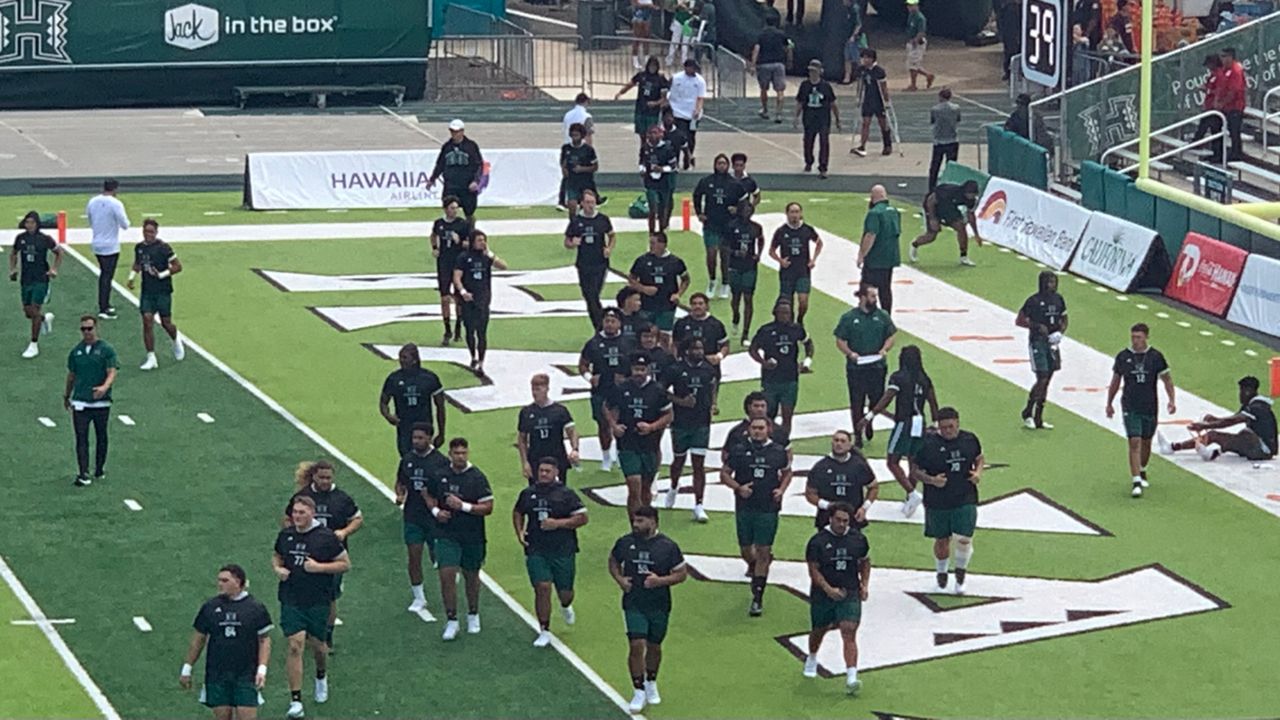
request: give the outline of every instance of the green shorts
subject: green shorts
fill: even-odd
[[[654,325],[660,330],[669,333],[673,330],[675,319],[675,310],[670,310],[653,313],[651,315],[651,319]]]
[[[333,598],[336,602],[342,595],[344,573],[337,573],[332,576],[333,580],[333,591],[334,593]]]
[[[861,602],[857,595],[852,593],[844,599],[839,601],[833,600],[824,593],[817,591],[811,598],[810,609],[811,629],[819,630],[831,627],[843,622],[859,623],[861,615]]]
[[[201,691],[200,702],[209,708],[220,707],[258,707],[260,696],[251,678],[228,677],[215,679],[207,678]]]
[[[172,293],[142,293],[140,297],[139,307],[142,314],[154,313],[164,317],[170,317],[172,314]]]
[[[483,566],[486,554],[486,542],[482,540],[477,542],[461,542],[452,538],[444,537],[438,537],[434,543],[436,558],[436,563],[439,568],[460,568],[467,571],[479,571]]]
[[[1139,438],[1148,439],[1152,438],[1155,434],[1157,426],[1157,419],[1155,415],[1150,415],[1127,412],[1123,412],[1123,420],[1127,438]]]
[[[576,573],[576,555],[572,554],[559,555],[545,554],[531,554],[526,557],[526,568],[531,584],[553,583],[556,590],[560,592],[573,590]]]
[[[633,113],[633,121],[635,134],[639,135],[643,135],[647,134],[648,130],[654,126],[660,124],[660,116],[656,113],[652,114],[639,112]]]
[[[433,531],[429,527],[406,521],[403,525],[403,537],[405,545],[426,545],[431,543]]]
[[[972,537],[976,529],[977,513],[977,504],[968,504],[956,508],[944,509],[933,509],[925,507],[924,536],[937,539],[958,535]]]
[[[775,540],[779,523],[779,513],[770,511],[736,510],[735,515],[735,520],[738,543],[740,547],[755,545],[762,546],[772,546]]]
[[[718,247],[721,245],[722,239],[720,232],[705,225],[703,227],[703,237],[704,247],[709,248]]]
[[[595,393],[593,392],[590,397],[591,410],[592,418],[599,424],[603,426],[608,424],[607,414],[605,410],[606,396],[602,393]]]
[[[916,456],[923,444],[923,438],[910,436],[910,422],[896,422],[890,436],[888,444],[887,454],[910,458]]]
[[[618,455],[619,464],[625,477],[631,477],[638,476],[644,479],[651,480],[657,475],[659,468],[659,456],[656,452],[619,450]]]
[[[669,611],[625,609],[623,611],[627,635],[629,639],[644,639],[651,644],[661,644],[667,635],[669,623]]]
[[[328,629],[329,605],[325,604],[308,606],[298,606],[281,603],[280,626],[285,637],[289,637],[305,631],[308,636],[321,640],[326,638]]]
[[[798,401],[798,381],[790,381],[788,382],[762,383],[762,391],[766,398],[771,416],[776,414],[779,404],[794,408]]]
[[[780,296],[789,296],[795,294],[803,294],[808,295],[811,291],[811,280],[809,276],[797,277],[784,277],[780,276],[779,281],[780,290],[779,292]]]
[[[1061,370],[1061,360],[1059,350],[1046,342],[1032,342],[1028,345],[1033,372],[1037,375],[1049,374]]]
[[[730,268],[728,272],[728,282],[731,290],[737,292],[753,293],[756,287],[758,274],[757,268],[753,268],[749,270],[739,270]]]
[[[645,189],[645,195],[649,206],[650,212],[657,212],[659,208],[668,209],[673,207],[674,180],[671,183],[665,184],[661,187]]]
[[[693,427],[689,428],[671,427],[671,435],[672,447],[675,455],[682,456],[690,453],[705,456],[709,447],[710,427]]]
[[[39,283],[22,284],[20,288],[21,303],[25,306],[30,305],[43,305],[47,303],[50,293],[50,287],[48,282]]]
[[[580,202],[585,191],[590,190],[596,190],[590,185],[586,185],[578,186],[566,183],[564,193],[565,201]]]

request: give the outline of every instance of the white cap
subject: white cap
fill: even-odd
[[[448,129],[452,131],[460,131],[465,129],[465,123],[460,119],[453,119],[448,125]]]

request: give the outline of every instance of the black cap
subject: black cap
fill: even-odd
[[[647,366],[651,364],[651,358],[647,353],[641,352],[636,352],[631,357],[630,363],[632,366],[639,365],[643,365]]]

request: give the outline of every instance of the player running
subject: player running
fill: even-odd
[[[485,175],[485,163],[478,145],[465,135],[465,123],[460,119],[453,119],[448,126],[450,139],[443,143],[431,175],[428,180],[428,189],[433,188],[437,179],[443,177],[442,195],[456,197],[469,225],[474,229],[480,183]]]
[[[706,264],[709,280],[707,295],[714,298],[718,290],[722,298],[729,297],[728,280],[728,250],[723,243],[729,223],[734,217],[735,206],[746,198],[746,191],[729,172],[730,164],[728,156],[722,153],[716,156],[713,163],[714,172],[699,181],[692,194],[693,209],[703,227],[703,239],[706,252]],[[720,285],[717,281],[717,261],[726,284]]]
[[[1065,300],[1058,292],[1058,277],[1053,271],[1046,270],[1039,273],[1037,293],[1030,296],[1024,301],[1016,319],[1016,326],[1029,329],[1029,351],[1032,367],[1036,380],[1029,393],[1027,402],[1021,414],[1024,426],[1029,429],[1053,429],[1053,425],[1043,421],[1043,412],[1051,380],[1055,372],[1061,369],[1059,346],[1068,326],[1068,316]]]
[[[864,420],[864,409],[875,404],[884,392],[887,366],[884,358],[892,348],[896,338],[897,329],[888,312],[878,307],[878,288],[863,282],[857,292],[858,304],[842,315],[834,331],[837,348],[846,358],[845,371],[851,417],[856,435],[855,445],[861,448],[863,436],[870,441],[873,436],[872,422]]]
[[[449,466],[441,477],[428,485],[427,502],[436,521],[435,555],[442,597],[447,616],[442,640],[453,641],[460,630],[457,615],[457,576],[460,569],[465,581],[465,593],[468,607],[467,634],[480,634],[481,628],[478,605],[480,593],[480,573],[486,553],[485,517],[493,512],[494,498],[486,475],[469,462],[469,444],[465,438],[454,438],[449,445]]]
[[[421,617],[427,606],[423,582],[423,550],[425,546],[434,564],[435,557],[434,540],[436,535],[437,523],[427,499],[429,488],[448,473],[449,459],[432,444],[432,429],[427,423],[417,423],[411,430],[411,449],[402,456],[397,471],[395,488],[396,504],[403,506],[403,538],[407,552],[407,570],[411,585],[412,601],[406,610]]]
[[[956,233],[960,254],[960,265],[974,268],[975,264],[968,256],[969,235],[966,230],[966,220],[973,231],[973,237],[980,247],[982,242],[978,229],[974,212],[979,198],[979,187],[977,181],[969,180],[962,184],[940,183],[925,198],[922,205],[926,221],[926,231],[914,240],[909,247],[909,259],[913,264],[919,261],[918,248],[933,243],[943,226],[950,227]]]
[[[348,538],[362,528],[364,520],[362,513],[354,499],[344,491],[336,487],[334,480],[335,467],[327,461],[304,462],[300,463],[295,472],[296,488],[292,499],[299,497],[309,497],[316,503],[315,517],[320,524],[331,529],[341,542],[344,549],[348,548]],[[329,610],[325,639],[331,654],[333,649],[333,637],[337,616],[337,601],[342,595],[343,574],[333,575],[334,591]],[[291,522],[288,506],[283,519],[283,524],[286,528]]]
[[[631,512],[652,502],[651,486],[660,467],[660,447],[662,435],[673,419],[672,404],[664,387],[650,376],[650,357],[641,350],[630,358],[630,377],[618,384],[606,401],[605,407],[612,435],[618,439],[618,458],[628,489],[627,509]]]
[[[642,177],[648,209],[648,229],[650,234],[663,232],[668,228],[673,207],[677,168],[680,149],[666,138],[662,126],[655,125],[648,129],[645,141],[641,146],[639,154],[639,170]]]
[[[912,517],[925,498],[912,478],[910,463],[921,447],[925,433],[924,409],[927,402],[934,422],[938,421],[939,409],[934,386],[930,377],[924,370],[921,352],[916,345],[902,347],[899,356],[899,369],[893,373],[883,395],[861,422],[868,424],[895,399],[894,427],[889,439],[886,463],[891,473],[908,495],[902,506],[903,517]],[[908,459],[909,469],[904,472],[900,464],[903,458]]]
[[[462,302],[460,312],[466,331],[466,341],[471,357],[471,370],[478,377],[484,377],[483,366],[487,350],[487,331],[490,318],[490,308],[492,300],[492,269],[506,270],[508,266],[505,261],[488,248],[486,233],[473,228],[470,247],[459,255],[454,271],[454,281],[455,289]]]
[[[731,155],[732,176],[743,187],[744,193],[753,209],[759,205],[761,200],[761,192],[757,181],[747,173],[746,168],[748,157],[745,153],[738,152]]]
[[[193,622],[193,631],[179,677],[179,684],[184,689],[191,689],[193,666],[207,647],[204,684],[200,693],[200,702],[211,709],[215,720],[255,720],[261,699],[259,691],[264,687],[270,658],[272,621],[268,610],[260,601],[248,593],[246,573],[240,565],[228,564],[220,568],[217,575],[218,594],[202,604]]]
[[[560,152],[560,162],[563,178],[563,194],[566,208],[571,217],[577,214],[580,202],[585,191],[596,192],[595,173],[600,168],[596,151],[593,146],[585,141],[587,134],[586,127],[581,123],[573,123],[569,129],[570,142],[563,145]]]
[[[674,412],[671,430],[673,460],[670,466],[671,485],[664,497],[664,506],[668,509],[674,508],[679,491],[680,480],[686,458],[692,454],[693,491],[694,495],[693,520],[703,524],[709,520],[703,505],[706,481],[705,461],[710,439],[712,416],[718,414],[717,400],[719,377],[718,369],[705,360],[705,341],[699,337],[690,337],[685,342],[682,352],[682,360],[667,369],[661,380],[662,386],[668,388]]]
[[[425,426],[429,439],[434,432],[433,446],[438,447],[443,444],[446,427],[446,400],[440,379],[434,372],[422,366],[418,347],[411,342],[402,346],[398,353],[399,369],[390,373],[384,381],[379,399],[379,411],[386,421],[396,428],[396,444],[398,456],[403,456],[411,450],[411,432],[419,424]],[[431,404],[435,409],[435,424],[432,423]],[[390,407],[394,401],[394,414]]]
[[[772,558],[772,546],[776,537],[782,500],[792,479],[790,452],[770,440],[770,423],[765,417],[751,420],[749,428],[750,441],[729,455],[728,463],[721,469],[721,481],[735,493],[735,517],[738,543],[750,575],[752,599],[748,611],[750,617],[759,617],[763,611],[762,602]]]
[[[587,510],[576,493],[557,480],[559,466],[557,458],[547,457],[537,461],[536,481],[521,491],[513,508],[512,520],[517,540],[524,547],[526,569],[535,593],[535,613],[541,629],[533,645],[540,648],[550,645],[551,597],[553,584],[560,602],[561,613],[566,625],[574,625],[575,615],[572,607],[576,569],[576,555],[578,551],[577,530],[588,523]]]
[[[656,379],[661,378],[671,366],[675,364],[676,360],[675,356],[659,344],[662,334],[654,324],[647,323],[640,326],[639,333],[639,351],[649,357],[650,376]]]
[[[964,595],[967,570],[973,553],[973,540],[977,519],[978,487],[985,464],[980,441],[973,433],[960,429],[958,410],[944,406],[937,413],[938,432],[925,435],[911,471],[913,481],[925,484],[923,503],[925,507],[924,535],[935,540],[933,548],[936,565],[937,591],[945,592],[948,585],[948,561],[954,548],[955,594]]]
[[[661,61],[655,56],[649,56],[645,62],[643,71],[636,73],[625,86],[621,88],[615,96],[616,101],[634,87],[638,89],[633,116],[633,128],[643,148],[648,130],[660,124],[661,110],[671,83],[661,72]],[[650,37],[646,31],[644,37]]]
[[[832,436],[830,454],[818,461],[809,472],[806,480],[805,497],[808,502],[816,507],[815,526],[820,530],[825,527],[831,519],[832,507],[839,503],[847,503],[851,506],[853,524],[859,528],[867,526],[867,514],[879,495],[874,473],[864,456],[853,447],[852,434],[845,430],[836,430]]]
[[[565,248],[576,249],[575,266],[577,272],[580,291],[585,302],[593,328],[599,328],[602,312],[600,297],[609,268],[609,260],[616,243],[616,235],[610,218],[597,210],[597,197],[594,190],[584,190],[581,194],[581,209],[571,219],[565,232]]]
[[[752,391],[745,396],[743,403],[745,418],[732,428],[727,434],[721,450],[721,465],[727,464],[728,458],[744,447],[749,441],[749,430],[752,419],[760,418],[770,419],[770,440],[791,453],[789,432],[783,425],[771,420],[768,412],[769,402],[764,393],[759,391]]]
[[[1151,453],[1151,442],[1158,425],[1158,397],[1156,378],[1160,379],[1166,388],[1167,410],[1170,414],[1176,413],[1176,396],[1170,368],[1162,353],[1149,345],[1149,327],[1139,322],[1131,327],[1131,347],[1121,351],[1115,358],[1112,378],[1107,392],[1106,417],[1110,420],[1114,415],[1113,400],[1124,383],[1121,405],[1128,444],[1128,456],[1132,487],[1131,496],[1138,499],[1148,486],[1147,469]]]
[[[559,481],[567,483],[567,469],[579,463],[579,437],[570,411],[563,405],[550,399],[550,377],[544,373],[537,373],[531,379],[531,391],[533,402],[520,409],[517,422],[517,446],[521,461],[523,475],[532,484],[536,479],[536,463],[545,458],[553,458],[557,464]],[[567,438],[572,449],[567,453],[564,446]]]
[[[467,218],[460,216],[460,202],[456,196],[448,195],[443,198],[444,216],[435,220],[430,237],[432,254],[436,261],[437,280],[441,301],[441,313],[445,331],[440,345],[447,346],[456,338],[460,339],[462,318],[460,308],[455,322],[451,322],[451,307],[457,304],[453,283],[453,272],[458,255],[466,248],[470,240],[471,226]]]
[[[31,321],[30,343],[21,356],[27,359],[37,357],[39,353],[38,341],[40,336],[51,331],[54,314],[43,312],[43,306],[50,297],[49,282],[57,276],[62,260],[62,249],[52,237],[40,231],[40,214],[32,210],[24,217],[22,225],[24,232],[16,236],[9,260],[9,274],[11,282],[19,279],[19,261],[21,265],[20,297],[24,315]],[[54,252],[54,261],[51,267],[48,261],[48,252]]]
[[[741,336],[742,345],[748,345],[753,317],[754,297],[758,276],[758,263],[764,251],[764,236],[762,226],[751,219],[755,206],[748,202],[741,202],[736,205],[736,215],[726,228],[724,243],[729,255],[728,284],[731,294],[731,302],[733,333],[735,337]]]
[[[618,292],[616,296],[617,307],[620,312],[620,329],[623,335],[630,339],[638,345],[640,341],[640,327],[653,324],[648,315],[641,309],[643,296],[639,291],[629,286],[624,286]]]
[[[278,532],[272,557],[272,566],[280,582],[278,596],[281,603],[280,626],[287,640],[286,671],[291,698],[286,717],[299,718],[305,716],[301,697],[304,651],[308,644],[313,651],[315,666],[314,698],[318,704],[328,700],[327,667],[328,647],[324,639],[335,586],[333,576],[350,571],[351,565],[347,552],[334,531],[322,525],[315,517],[316,505],[310,497],[295,497],[291,503],[290,513],[292,524]]]
[[[67,366],[68,372],[64,388],[63,405],[72,415],[78,472],[73,484],[79,488],[92,484],[88,472],[89,426],[93,425],[95,438],[95,458],[93,480],[101,481],[104,477],[109,445],[108,431],[110,411],[112,404],[112,388],[118,375],[119,365],[116,352],[112,346],[97,336],[98,319],[91,315],[82,315],[79,322],[81,340],[68,355]]]
[[[791,431],[792,419],[798,399],[799,374],[811,372],[814,346],[803,326],[792,321],[791,304],[780,298],[774,308],[774,321],[761,327],[752,340],[748,350],[753,360],[761,365],[762,390],[769,403],[769,418],[776,418],[781,412],[782,424],[789,436]],[[802,364],[799,358],[802,347],[806,356]]]
[[[616,308],[609,308],[604,311],[600,331],[584,344],[580,354],[578,369],[580,374],[590,382],[592,415],[596,423],[602,455],[601,471],[611,472],[614,463],[618,458],[618,453],[613,450],[612,424],[606,410],[606,402],[615,390],[619,376],[625,376],[630,370],[626,364],[639,346],[636,341],[623,335],[620,328],[622,313]]]
[[[141,273],[142,283],[139,306],[142,319],[142,331],[146,357],[140,369],[146,371],[156,369],[159,365],[155,354],[154,325],[157,314],[163,328],[172,340],[174,358],[180,362],[185,356],[185,347],[172,320],[172,301],[173,289],[172,276],[182,271],[183,267],[172,247],[158,237],[158,221],[149,218],[143,221],[143,241],[135,246],[135,258],[126,285],[131,291],[134,287],[136,277]]]
[[[796,322],[802,325],[807,310],[811,284],[811,273],[823,248],[823,242],[814,228],[803,221],[803,209],[799,202],[790,202],[786,207],[786,222],[775,231],[769,250],[770,257],[779,264],[779,298],[797,302]],[[813,243],[812,254],[809,249]]]
[[[658,532],[659,516],[655,508],[643,506],[630,513],[632,532],[615,541],[609,557],[609,572],[622,591],[622,607],[629,646],[628,667],[634,690],[629,708],[632,713],[642,712],[646,705],[657,705],[661,703],[657,682],[662,656],[662,643],[667,633],[672,606],[670,587],[685,581],[687,577],[687,566],[679,546],[668,537]]]
[[[1193,449],[1206,461],[1216,460],[1223,452],[1232,452],[1254,462],[1275,458],[1279,445],[1277,441],[1277,423],[1273,408],[1273,400],[1259,394],[1260,382],[1255,376],[1245,376],[1238,381],[1241,409],[1232,415],[1224,417],[1206,415],[1201,421],[1189,424],[1189,429],[1197,435],[1191,440],[1170,444],[1162,434],[1156,433],[1161,454],[1171,454],[1176,451]],[[1237,433],[1218,432],[1223,429],[1242,423],[1246,426]]]
[[[629,285],[642,294],[641,308],[663,334],[662,345],[669,345],[671,332],[674,326],[676,309],[683,294],[690,284],[690,275],[683,260],[668,251],[668,239],[665,232],[656,232],[649,235],[649,251],[634,260],[629,272]]]
[[[729,354],[729,338],[723,323],[709,312],[709,296],[702,293],[694,293],[689,300],[690,313],[676,322],[672,333],[673,345],[677,359],[682,356],[682,349],[689,340],[696,338],[704,342],[705,357],[708,363],[718,367],[723,358]]]
[[[856,525],[854,508],[846,502],[838,502],[831,505],[830,524],[820,529],[807,543],[805,554],[811,585],[809,596],[811,627],[803,670],[803,677],[816,679],[818,668],[817,653],[826,634],[832,629],[839,629],[846,671],[846,693],[857,696],[862,686],[857,670],[858,652],[856,636],[861,616],[861,606],[868,598],[871,569],[868,541]]]

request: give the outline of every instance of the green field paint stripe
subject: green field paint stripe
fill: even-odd
[[[297,417],[281,404],[191,338],[184,336],[187,348],[199,355],[241,387],[262,402],[292,426],[358,475],[391,502],[395,503],[395,493],[369,471]],[[566,660],[623,712],[629,712],[629,703],[573,650],[557,638],[551,644]],[[531,629],[539,630],[540,626],[535,617],[521,606],[513,597],[486,572],[481,571],[482,583]],[[67,253],[96,277],[100,269],[74,248],[67,247]],[[138,298],[118,282],[113,282],[113,289],[134,305],[140,304]],[[115,720],[119,718],[113,709],[107,719]],[[98,694],[105,703],[107,698],[97,689]],[[643,715],[631,715],[642,719]]]
[[[121,720],[121,717],[58,633],[55,627],[48,622],[44,613],[2,557],[0,557],[0,577],[11,590],[62,661],[102,715],[106,720]]]

